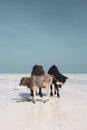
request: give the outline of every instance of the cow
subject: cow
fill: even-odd
[[[33,75],[29,77],[23,77],[20,81],[19,85],[22,86],[26,86],[32,90],[33,91],[33,95],[32,102],[35,103],[36,103],[36,92],[37,88],[46,88],[47,96],[44,102],[44,103],[48,101],[50,97],[50,85],[52,84],[53,78],[51,75],[47,74],[45,74],[37,76]]]
[[[35,75],[36,76],[42,75],[46,73],[45,72],[42,66],[40,65],[34,65],[31,73],[31,76]],[[43,95],[42,94],[41,88],[39,88],[39,94],[42,98]],[[33,92],[31,88],[31,96],[33,96]]]
[[[54,84],[54,89],[55,87],[54,91],[54,94],[56,94],[56,89],[57,91],[57,97],[60,97],[59,91],[59,87],[60,89],[64,83],[65,83],[68,78],[69,77],[67,77],[60,73],[57,67],[55,66],[57,65],[53,65],[53,67],[52,65],[48,71],[48,74],[50,74],[54,76],[58,81],[57,84],[54,79],[52,83]],[[51,91],[50,96],[53,96],[53,92],[52,91],[53,87],[51,83],[50,89],[51,87]]]

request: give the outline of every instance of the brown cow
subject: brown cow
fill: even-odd
[[[33,96],[32,100],[35,104],[36,102],[36,89],[39,88],[46,88],[47,96],[44,102],[44,103],[49,100],[50,96],[50,85],[52,84],[53,78],[51,75],[47,74],[42,74],[44,75],[36,76],[34,75],[30,77],[23,77],[21,80],[19,85],[27,86],[29,88],[33,91]]]
[[[34,65],[31,73],[31,76],[35,75],[36,76],[37,76],[45,74],[45,72],[42,66],[40,65]],[[42,94],[41,88],[39,88],[39,94],[42,98],[43,95]],[[33,91],[31,89],[31,96],[33,96]]]

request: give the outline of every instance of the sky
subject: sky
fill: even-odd
[[[42,65],[45,71],[47,72],[49,68],[53,65],[56,65],[61,73],[87,73],[87,18],[87,0],[0,0],[0,73],[31,73],[32,69],[32,68],[35,64],[40,65]]]

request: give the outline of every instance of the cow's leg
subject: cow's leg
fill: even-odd
[[[60,97],[58,85],[56,84],[55,83],[55,88],[57,91],[57,97]]]
[[[34,90],[30,89],[32,98],[34,95],[33,96],[33,91]]]
[[[55,81],[54,86],[54,95],[56,95],[56,93],[58,86]]]
[[[30,89],[32,98],[34,95],[33,96],[33,91],[34,90]],[[37,91],[36,94],[37,96]]]
[[[56,88],[54,86],[54,95],[56,95]]]
[[[51,83],[50,89],[51,91],[50,92],[50,96],[53,96],[53,90],[52,92],[53,87]]]
[[[43,97],[42,92],[40,87],[39,89],[39,93],[40,97]]]
[[[47,94],[46,98],[44,102],[45,104],[48,100],[49,102],[50,94],[50,86],[47,86],[46,89]]]
[[[58,88],[57,90],[57,97],[59,98],[60,97],[59,90]]]
[[[36,103],[36,87],[34,87],[33,90],[33,95],[32,102],[35,103]]]

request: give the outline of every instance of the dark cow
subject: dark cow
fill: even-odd
[[[27,86],[29,88],[33,91],[33,96],[32,100],[35,104],[36,102],[36,89],[39,88],[46,88],[47,96],[46,100],[44,102],[48,101],[50,97],[50,85],[52,84],[53,78],[51,75],[47,74],[42,74],[44,75],[36,76],[34,75],[30,77],[24,77],[20,80],[20,84],[19,85]]]
[[[38,65],[34,65],[33,70],[32,68],[31,76],[35,75],[36,76],[42,75],[46,73],[45,72],[42,66]],[[39,88],[39,94],[42,98],[43,95],[42,94],[41,88]],[[31,89],[31,96],[33,96],[33,91]]]
[[[61,88],[62,87],[62,83],[63,84],[67,81],[65,80],[69,78],[65,76],[59,72],[58,68],[54,65],[53,66],[52,65],[48,71],[48,74],[50,74],[54,76],[58,81],[58,85],[55,81],[54,79],[52,83],[54,84],[55,89],[54,94],[56,94],[56,89],[57,91],[57,97],[60,97],[59,92],[58,86],[59,87]],[[49,95],[53,96],[52,88],[52,84],[51,86],[51,94]]]

